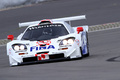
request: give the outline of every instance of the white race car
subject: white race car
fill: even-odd
[[[64,59],[68,59],[81,58],[85,56],[89,56],[88,36],[88,26],[71,27],[70,21],[85,19],[85,15],[80,15],[82,16],[75,16],[62,18],[54,19],[46,19],[39,21],[35,21],[29,22],[19,23],[19,27],[26,27],[27,25],[27,29],[22,33],[18,36],[16,40],[12,40],[14,39],[14,36],[12,35],[8,35],[8,39],[12,41],[8,43],[7,44],[7,55],[9,56],[9,60],[10,66],[22,65],[23,64],[40,62],[44,61],[59,60]]]

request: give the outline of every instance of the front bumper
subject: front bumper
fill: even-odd
[[[49,55],[49,59],[39,60],[39,56],[30,57],[24,58],[23,57],[23,62],[22,63],[18,63],[18,65],[32,64],[41,63],[50,62],[54,61],[58,61],[67,60],[71,58],[69,57],[64,57],[64,53],[59,53],[61,54],[55,54]]]

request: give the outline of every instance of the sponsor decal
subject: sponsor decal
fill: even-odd
[[[54,49],[56,48],[52,45],[47,45],[49,46],[34,46],[30,47],[30,52],[32,52],[34,50],[38,51],[39,50],[50,49]]]
[[[51,41],[50,40],[46,40],[44,41],[40,41],[36,42],[37,45],[35,46],[39,46],[44,44],[49,45],[51,44]]]
[[[75,41],[77,44],[78,46],[79,44],[79,40],[77,38]]]
[[[11,54],[12,48],[9,49],[9,54]]]
[[[49,24],[45,25],[33,26],[27,29],[32,30],[39,29],[49,27],[61,27],[63,25],[59,24]]]

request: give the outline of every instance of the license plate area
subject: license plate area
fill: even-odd
[[[49,59],[49,57],[48,53],[44,53],[42,54],[38,54],[36,55],[39,61],[40,60],[44,60]]]

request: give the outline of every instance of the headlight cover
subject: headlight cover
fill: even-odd
[[[74,43],[75,37],[70,37],[68,38],[67,38],[61,41],[59,45],[61,46],[62,45],[70,45]]]
[[[27,49],[26,45],[22,44],[13,44],[12,46],[13,50],[18,51],[22,51],[27,50]]]

